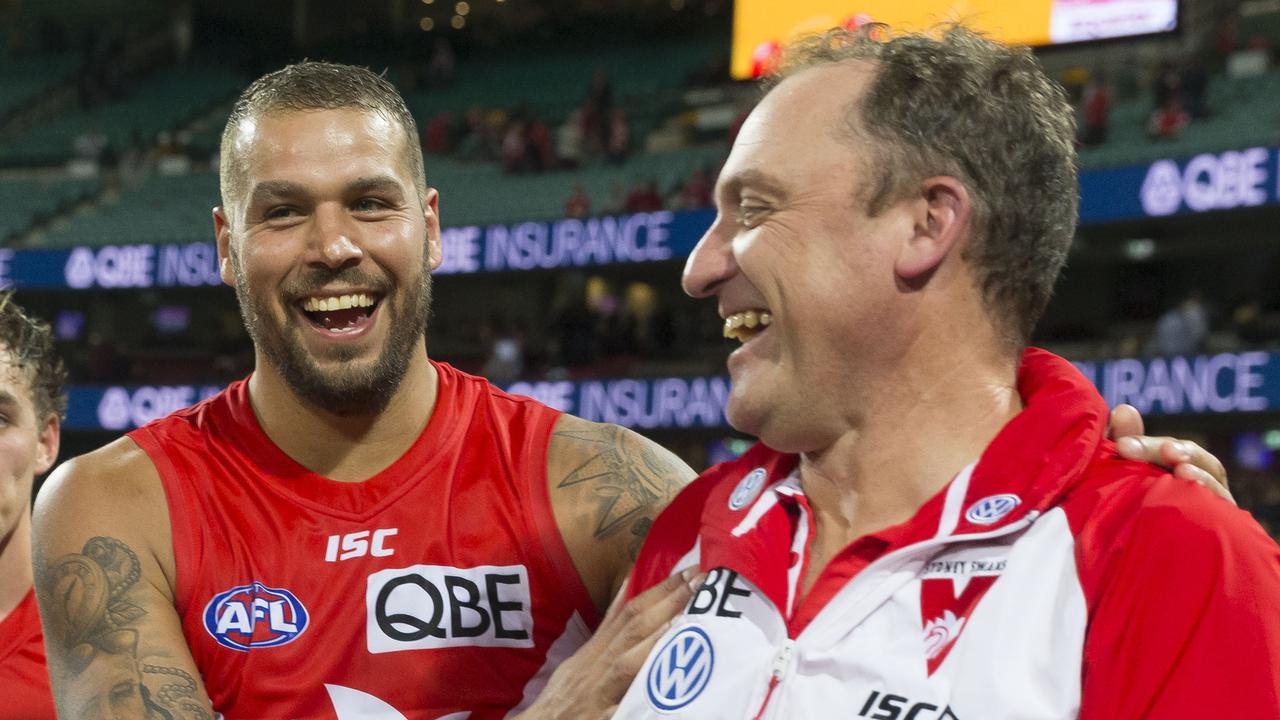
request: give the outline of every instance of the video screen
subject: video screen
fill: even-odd
[[[917,0],[909,4],[894,0],[790,0],[784,4],[772,0],[736,0],[731,67],[735,79],[755,78],[766,72],[783,47],[794,38],[840,26],[854,28],[870,22],[881,22],[902,30],[922,30],[942,22],[961,22],[1007,44],[1040,46],[1160,33],[1176,30],[1178,19],[1178,0]]]

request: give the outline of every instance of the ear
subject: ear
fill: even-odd
[[[427,236],[426,240],[429,265],[433,272],[441,265],[443,257],[442,240],[438,206],[439,194],[435,188],[428,188],[423,199],[423,210],[426,223]]]
[[[58,454],[60,443],[60,422],[56,414],[51,414],[45,419],[38,436],[38,449],[35,466],[35,475],[42,475],[52,467]]]
[[[925,179],[921,185],[921,196],[912,204],[915,222],[911,236],[901,247],[895,266],[896,274],[906,282],[914,285],[926,280],[941,264],[948,254],[962,242],[968,230],[972,209],[970,197],[965,187],[958,179],[948,176],[937,176]]]
[[[235,283],[234,270],[231,263],[231,236],[230,221],[228,217],[226,208],[219,206],[212,209],[220,274],[223,283],[232,287]]]

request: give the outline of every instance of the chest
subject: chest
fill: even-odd
[[[589,635],[575,602],[561,590],[569,581],[552,562],[517,490],[504,477],[478,476],[428,479],[367,514],[325,512],[278,493],[219,494],[224,509],[191,517],[194,527],[178,553],[179,603],[186,637],[216,706],[227,717],[345,717],[342,707],[360,708],[374,699],[408,717],[498,717],[522,701],[524,687],[547,665],[547,650],[560,639],[565,647],[576,647]]]
[[[847,717],[918,720],[1075,717],[1079,704],[1081,656],[1087,615],[1064,518],[1049,515],[1022,534],[993,542],[965,543],[894,553],[873,563],[846,583],[801,632],[792,632],[783,611],[742,574],[727,568],[713,570],[688,611],[657,645],[623,703],[621,718],[657,717],[679,703],[690,716],[714,718],[829,718],[831,707],[845,708]]]

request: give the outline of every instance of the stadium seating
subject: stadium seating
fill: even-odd
[[[1116,103],[1110,118],[1108,142],[1100,146],[1082,149],[1079,162],[1082,168],[1145,163],[1163,157],[1180,157],[1201,153],[1280,143],[1280,71],[1273,71],[1262,76],[1232,79],[1221,75],[1214,76],[1210,81],[1206,104],[1211,113],[1210,117],[1194,121],[1176,139],[1157,141],[1147,137],[1147,126],[1153,104],[1150,93]]]
[[[69,79],[75,72],[77,61],[73,53],[57,53],[13,58],[0,56],[0,65],[4,69],[0,76],[0,119],[5,116],[42,92]]]
[[[19,135],[0,147],[0,165],[55,165],[72,155],[73,140],[79,134],[93,128],[103,132],[117,151],[128,144],[133,131],[138,131],[145,140],[150,140],[160,131],[171,129],[202,111],[234,94],[243,84],[244,80],[231,71],[211,66],[197,66],[164,71],[139,83],[128,98],[86,111],[69,112]]]
[[[621,166],[603,166],[578,172],[557,172],[534,176],[505,177],[496,165],[487,163],[462,163],[446,159],[429,159],[427,169],[430,184],[441,189],[441,215],[446,227],[557,218],[575,183],[582,183],[592,197],[594,208],[605,208],[616,184],[626,190],[636,183],[653,180],[665,191],[677,185],[696,168],[719,163],[726,149],[718,143],[666,153],[642,155]],[[217,175],[208,172],[182,176],[149,178],[135,188],[105,199],[97,209],[76,215],[49,233],[39,245],[46,247],[92,244],[187,242],[212,239],[210,209],[219,202]]]
[[[98,186],[97,180],[68,180],[46,181],[25,179],[0,181],[0,245],[10,246],[9,238],[23,231],[36,222],[58,211],[95,192]]]

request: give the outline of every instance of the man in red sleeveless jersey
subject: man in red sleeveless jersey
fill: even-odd
[[[597,717],[621,695],[663,623],[688,602],[694,573],[677,576],[600,623],[656,513],[694,474],[670,453],[632,432],[560,414],[526,398],[514,397],[428,357],[425,342],[433,270],[441,261],[438,193],[427,186],[414,120],[391,84],[362,68],[307,62],[269,74],[245,89],[222,134],[221,206],[212,213],[224,281],[234,287],[257,353],[254,374],[204,403],[157,421],[58,470],[40,497],[35,515],[37,580],[49,638],[50,670],[60,710],[68,717],[306,718],[502,718],[527,710],[537,717]]]
[[[45,653],[32,581],[30,504],[34,478],[51,468],[58,452],[60,423],[66,408],[65,369],[54,351],[50,327],[28,316],[7,293],[0,296],[0,698],[0,720],[39,720],[55,718],[53,699],[45,666]]]

